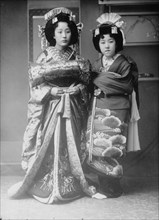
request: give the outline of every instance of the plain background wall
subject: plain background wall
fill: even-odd
[[[1,125],[1,163],[20,163],[21,157],[22,143],[24,131],[27,123],[27,103],[29,98],[28,75],[28,40],[27,7],[27,1],[23,0],[7,1],[1,1],[1,40],[0,44],[1,48]],[[141,118],[139,122],[139,131],[142,150],[146,148],[150,145],[152,145],[151,149],[157,149],[158,145],[158,96],[159,92],[158,85],[158,81],[154,82],[139,82],[140,100],[140,110]],[[101,10],[98,4],[98,0],[80,0],[80,12],[81,20],[84,24],[84,28],[81,37],[81,52],[83,57],[89,58],[92,63],[98,57],[98,54],[95,50],[92,43],[92,35],[91,31],[96,25],[96,19],[101,12]],[[158,60],[158,46],[148,46],[144,47],[129,47],[125,48],[125,51],[134,58],[137,63],[140,72],[150,72],[158,76],[159,67]],[[41,4],[46,5],[53,4],[54,1],[41,1]],[[36,5],[36,1],[31,1]],[[157,150],[151,152],[155,154]]]
[[[21,154],[21,146],[23,134],[25,128],[27,117],[27,103],[29,95],[28,82],[27,65],[28,67],[27,59],[28,61],[27,30],[27,2],[23,0],[19,1],[10,1],[1,1],[1,66],[0,68],[1,72],[1,162],[19,162]]]
[[[91,62],[93,62],[98,58],[98,54],[96,50],[94,48],[92,41],[92,31],[96,26],[97,24],[96,19],[99,15],[100,13],[100,9],[98,4],[98,0],[90,0],[92,1],[86,0],[81,0],[81,21],[83,22],[84,26],[81,37],[81,47],[82,55],[84,58],[88,58]]]

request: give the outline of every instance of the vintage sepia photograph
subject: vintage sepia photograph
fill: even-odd
[[[1,191],[0,198],[0,220],[159,220],[158,162],[159,146],[159,28],[159,0],[0,0],[0,82],[1,92],[0,96],[1,106],[0,116],[1,128],[0,165],[0,185]]]

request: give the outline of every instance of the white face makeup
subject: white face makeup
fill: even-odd
[[[60,22],[59,21],[58,26],[55,30],[54,39],[55,37],[56,43],[55,47],[60,50],[61,50],[68,46],[71,38],[71,31],[66,22]]]
[[[115,54],[116,47],[116,43],[114,39],[115,38],[110,37],[110,35],[108,34],[103,35],[103,38],[100,39],[99,42],[99,46],[102,54],[109,59],[109,58],[113,58],[113,57]]]

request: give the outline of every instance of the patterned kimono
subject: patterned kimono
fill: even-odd
[[[98,174],[101,182],[103,181],[103,178],[108,177],[109,179],[113,178],[114,180],[122,177],[123,171],[118,159],[122,157],[127,150],[128,124],[130,120],[131,106],[131,95],[133,91],[138,94],[138,73],[134,62],[123,55],[118,55],[114,61],[108,66],[104,67],[102,62],[102,58],[97,60],[94,65],[94,71],[98,74],[94,80],[95,87],[96,87],[93,100],[92,106],[91,113],[88,120],[87,137],[87,145],[88,157],[87,164],[90,169],[94,172]],[[106,183],[104,183],[106,188]]]
[[[29,72],[30,90],[30,98],[28,106],[28,124],[24,136],[22,158],[22,166],[26,173],[23,181],[13,186],[9,191],[10,198],[18,198],[28,193],[41,202],[50,204],[55,202],[76,199],[84,193],[87,195],[91,196],[95,193],[95,189],[93,186],[89,186],[83,173],[82,164],[84,157],[84,150],[85,132],[87,119],[88,105],[89,98],[88,100],[87,86],[89,82],[90,72],[90,63],[75,55],[74,51],[70,48],[68,48],[63,52],[58,51],[55,47],[48,47],[39,57],[36,63],[30,64]],[[59,88],[56,96],[50,94],[50,92],[53,87]]]

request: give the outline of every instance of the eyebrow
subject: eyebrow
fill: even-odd
[[[101,41],[105,41],[105,39],[104,38],[100,38]],[[107,40],[114,40],[114,38],[110,38]]]
[[[65,29],[61,28],[58,28],[57,26],[57,30],[70,30],[70,28],[69,27]]]

